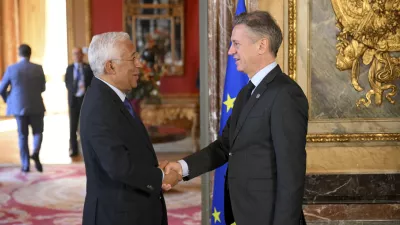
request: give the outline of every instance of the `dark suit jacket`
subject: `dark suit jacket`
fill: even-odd
[[[94,78],[86,93],[82,107],[80,124],[82,145],[87,179],[87,190],[84,207],[83,218],[83,225],[140,225],[156,225],[167,224],[165,205],[161,190],[162,180],[162,173],[158,166],[158,162],[153,148],[145,128],[141,121],[132,117],[117,94],[101,80]]]
[[[75,93],[73,93],[74,77],[74,64],[72,64],[67,67],[67,68],[65,76],[65,82],[68,93],[68,102],[70,107],[74,105],[74,99],[73,97]],[[94,75],[89,65],[85,63],[83,63],[83,70],[85,82],[85,86],[86,90],[90,84]]]
[[[237,98],[232,113],[222,134],[219,138],[204,149],[184,159],[187,163],[189,168],[189,176],[184,179],[190,179],[208,171],[214,170],[228,161],[228,184],[232,210],[237,225],[299,225],[302,212],[302,203],[306,166],[306,153],[305,149],[308,119],[308,102],[301,88],[277,66],[267,75],[254,91],[240,115],[239,108],[246,94],[242,89]],[[226,224],[231,224],[233,218],[226,218]]]
[[[7,115],[23,116],[24,115],[39,115],[44,114],[45,110],[42,95],[46,88],[45,76],[41,65],[34,64],[26,60],[21,60],[21,61],[8,67],[0,84],[0,93],[7,105]],[[7,89],[11,84],[11,90],[8,94]]]

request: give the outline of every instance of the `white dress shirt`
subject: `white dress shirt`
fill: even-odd
[[[252,92],[252,95],[254,91],[261,82],[277,65],[277,64],[278,63],[274,62],[265,67],[259,71],[251,78],[251,81],[254,85],[255,87]],[[189,175],[189,171],[187,163],[183,160],[179,160],[178,163],[180,163],[180,164],[182,168],[183,177],[185,177]]]
[[[120,90],[107,82],[98,77],[95,77],[100,80],[106,84],[118,95],[122,102],[124,102],[125,98],[126,98],[126,94],[124,93]]]

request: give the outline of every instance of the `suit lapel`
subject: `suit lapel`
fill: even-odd
[[[132,116],[122,103],[122,105],[122,107],[120,103],[120,110],[123,115],[127,118],[129,122],[136,131],[139,127],[142,131],[141,132],[137,132],[144,136],[143,140],[146,140],[146,143],[153,154],[156,157],[150,138],[144,125],[140,119],[141,118],[133,118]],[[121,101],[119,102],[123,103]]]
[[[66,77],[67,75],[68,77],[68,84],[71,89],[73,84],[74,79],[73,70],[73,66],[70,66],[68,69]]]
[[[104,89],[106,89],[109,94],[110,97],[111,95],[112,100],[117,107],[119,107],[119,110],[123,115],[129,122],[134,131],[140,131],[139,134],[143,136],[143,140],[145,140],[147,145],[148,145],[149,149],[156,158],[156,156],[153,147],[151,143],[150,138],[147,133],[147,131],[144,125],[140,120],[139,118],[133,118],[131,114],[129,112],[125,107],[123,103],[117,94],[106,84],[97,78],[93,78],[92,85],[98,85]],[[134,135],[136,134],[131,134]]]
[[[236,109],[236,117],[238,116],[236,125],[235,125],[232,138],[230,138],[231,145],[230,146],[232,147],[236,139],[246,120],[248,115],[251,111],[254,106],[262,96],[265,92],[267,90],[267,86],[276,76],[278,74],[282,73],[281,69],[280,68],[278,64],[261,82],[256,88],[246,104],[240,112],[240,108]],[[241,94],[241,103],[243,100],[243,94]],[[231,121],[235,121],[237,120],[233,120]],[[240,104],[237,105],[240,106]]]
[[[240,112],[240,107],[243,103],[245,95],[245,90],[244,92],[245,87],[241,89],[241,90],[237,96],[236,100],[235,101],[234,106],[232,110],[231,118],[230,123],[230,131],[229,129],[230,138],[229,136],[230,142],[230,146],[232,146],[234,138],[233,139],[233,134],[234,136],[237,125],[237,123]]]

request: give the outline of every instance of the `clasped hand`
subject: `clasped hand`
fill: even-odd
[[[173,162],[163,161],[159,163],[159,167],[158,168],[162,169],[164,172],[164,178],[162,184],[162,188],[164,191],[168,191],[182,180],[182,169],[180,164],[176,162]]]

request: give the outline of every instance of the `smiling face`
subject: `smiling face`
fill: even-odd
[[[130,40],[126,40],[117,42],[114,53],[115,58],[107,62],[106,66],[106,70],[111,76],[112,83],[120,90],[125,93],[129,92],[132,88],[136,88],[138,84],[139,74],[139,70],[142,66],[140,60],[140,56],[136,51],[133,44]]]
[[[232,32],[231,40],[232,44],[228,52],[229,55],[232,55],[236,62],[237,70],[245,73],[251,76],[255,74],[258,70],[259,54],[259,45],[258,41],[254,41],[255,36],[246,25],[242,24],[237,24],[234,28]]]

